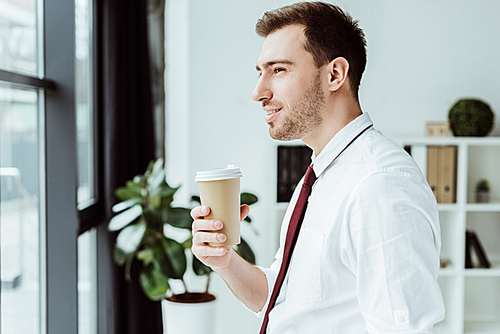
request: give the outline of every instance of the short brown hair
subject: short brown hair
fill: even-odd
[[[290,25],[303,25],[306,39],[304,49],[312,54],[315,64],[318,68],[328,63],[338,57],[344,57],[349,63],[349,70],[348,75],[352,93],[357,100],[362,75],[366,66],[366,43],[365,36],[357,21],[335,5],[321,2],[302,2],[282,7],[272,11],[265,12],[262,18],[256,23],[256,33],[262,37],[266,37],[271,33]]]

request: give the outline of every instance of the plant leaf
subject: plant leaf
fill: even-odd
[[[143,268],[139,276],[139,282],[142,289],[149,299],[154,300],[159,300],[164,298],[169,288],[168,278],[164,276],[162,272],[152,264],[151,264]]]
[[[152,196],[154,196],[159,193],[162,189],[162,184],[166,184],[165,177],[165,172],[163,168],[163,160],[164,159],[160,158],[154,163],[153,169],[151,174],[148,178],[149,184],[149,191]]]
[[[155,230],[159,230],[162,225],[163,225],[163,221],[162,216],[160,211],[155,209],[147,209],[143,211],[143,216],[146,222],[149,226]]]
[[[132,181],[133,182],[137,184],[141,184],[143,186],[144,184],[143,175],[138,175],[134,176],[134,177]]]
[[[157,194],[160,195],[162,197],[169,197],[174,195],[175,193],[180,187],[171,188],[166,182],[164,182],[161,191]]]
[[[141,180],[140,182],[132,181],[128,180],[130,181],[126,181],[125,186],[126,189],[134,193],[143,195],[142,194],[145,187],[145,183]]]
[[[112,207],[112,211],[116,213],[120,212],[133,206],[136,204],[143,204],[143,198],[131,198],[131,199],[123,201],[119,203],[118,203]]]
[[[186,271],[187,263],[185,254],[183,246],[174,240],[162,236],[158,240],[153,247],[154,257],[155,262],[161,269],[164,275],[169,278],[176,279],[181,279]]]
[[[115,244],[113,255],[115,263],[116,263],[120,266],[122,266],[126,263],[127,259],[127,257],[124,252],[120,249],[116,247],[116,245]]]
[[[120,249],[128,257],[136,251],[140,244],[146,230],[146,226],[144,223],[134,224],[135,225],[128,226],[121,231],[118,235],[116,241],[116,247]]]
[[[162,189],[156,196],[158,199],[158,207],[161,208],[170,208],[175,193],[179,188],[180,187],[172,188],[165,183],[163,183]]]
[[[186,208],[178,207],[174,208],[171,208],[166,211],[166,216],[165,218],[167,223],[175,227],[187,229],[191,230],[192,226],[193,220],[190,214],[191,210]]]
[[[110,221],[108,225],[108,231],[117,231],[123,228],[131,223],[137,219],[142,213],[142,208],[139,204],[133,206],[129,209],[113,217]]]
[[[162,157],[161,157],[154,161],[153,163],[151,171],[151,176],[153,176],[153,177],[159,173],[159,172],[163,170],[164,161]]]
[[[240,196],[241,204],[244,204],[251,205],[257,202],[258,202],[258,197],[253,194],[247,192],[243,192]]]
[[[188,238],[181,244],[184,249],[189,249],[191,248],[193,243],[192,241],[192,237],[191,236]]]
[[[154,258],[154,254],[152,249],[151,248],[148,248],[138,251],[136,257],[144,263],[144,266],[146,266],[152,263],[153,263]]]
[[[133,191],[130,189],[125,188],[127,187],[120,187],[116,189],[115,192],[116,197],[122,201],[124,201],[133,198],[142,198],[142,192],[140,191]]]
[[[212,272],[212,269],[209,267],[205,265],[200,261],[193,254],[193,261],[192,265],[194,273],[199,276],[202,276]]]
[[[237,245],[235,249],[238,254],[244,258],[244,259],[254,265],[256,261],[254,252],[252,250],[248,244],[241,237],[241,244]]]

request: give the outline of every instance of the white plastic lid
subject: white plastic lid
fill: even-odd
[[[225,169],[221,169],[206,171],[198,171],[195,178],[195,181],[211,181],[229,179],[243,177],[239,167],[236,165],[228,165]]]

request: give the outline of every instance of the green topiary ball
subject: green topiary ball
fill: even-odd
[[[475,99],[460,99],[450,108],[448,116],[450,123],[451,130],[453,131],[454,136],[485,136],[492,129],[494,121],[494,114],[489,105],[481,100]]]

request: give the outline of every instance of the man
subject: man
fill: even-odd
[[[364,34],[355,21],[336,6],[319,2],[296,4],[266,13],[256,26],[257,33],[265,38],[257,64],[260,76],[252,98],[262,103],[271,136],[279,140],[300,139],[313,150],[312,169],[317,179],[313,185],[291,260],[283,258],[289,223],[303,185],[303,180],[298,184],[283,222],[280,247],[270,268],[262,268],[249,264],[228,247],[208,247],[208,242],[225,240],[225,235],[217,232],[224,222],[201,219],[209,213],[209,207],[198,207],[192,210],[193,222],[193,253],[204,263],[219,273],[237,297],[251,310],[265,317],[262,334],[267,327],[267,333],[434,333],[433,325],[444,318],[444,309],[440,289],[436,280],[439,268],[440,234],[436,201],[425,179],[414,162],[402,149],[375,130],[367,114],[362,113],[358,99],[358,89],[366,61]],[[280,268],[290,260],[284,280],[278,279]],[[276,301],[271,296],[277,280],[280,286]],[[242,206],[242,218],[248,214],[248,207]]]

